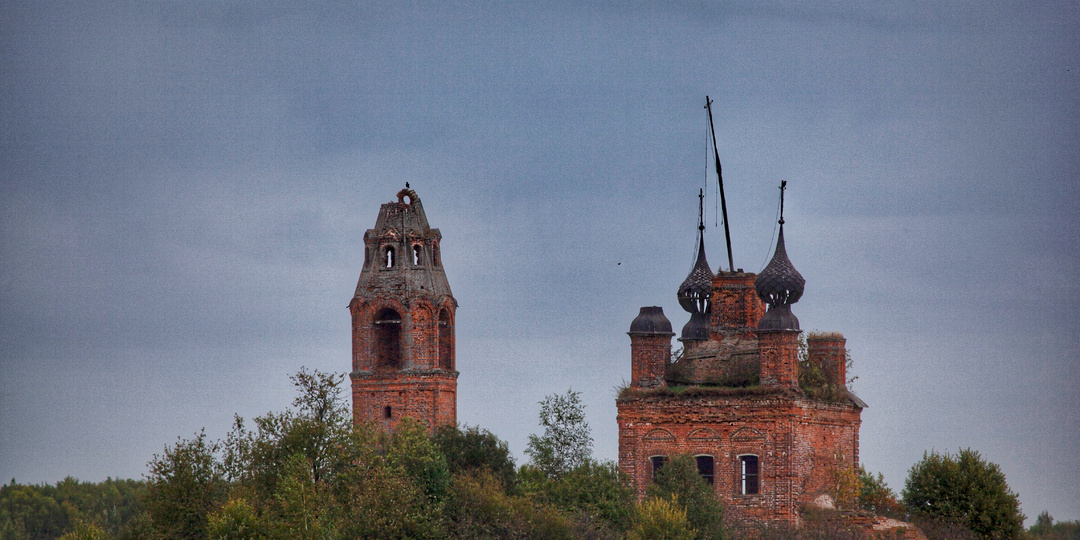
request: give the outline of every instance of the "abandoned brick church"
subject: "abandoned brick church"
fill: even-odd
[[[800,387],[800,326],[790,306],[801,298],[805,282],[786,256],[782,211],[775,255],[759,275],[738,270],[712,272],[706,258],[700,221],[697,261],[677,292],[680,304],[691,316],[681,332],[682,354],[672,359],[672,326],[660,307],[643,307],[630,326],[632,383],[617,398],[620,469],[628,475],[639,497],[643,497],[654,474],[672,454],[689,454],[695,457],[699,473],[707,479],[733,522],[797,522],[799,507],[829,493],[839,468],[854,469],[858,463],[860,414],[865,404],[846,389],[846,340],[838,333],[810,334],[806,339],[806,368],[820,375],[813,390]]]
[[[697,262],[677,292],[681,306],[691,314],[681,333],[682,354],[672,358],[672,326],[660,307],[643,307],[630,326],[632,380],[617,398],[620,466],[640,498],[656,472],[672,454],[690,454],[734,521],[797,523],[799,507],[827,493],[838,468],[854,468],[858,463],[860,415],[865,404],[846,389],[846,340],[838,333],[808,335],[804,368],[818,374],[818,387],[800,386],[800,326],[790,307],[803,294],[804,280],[785,255],[782,211],[775,255],[759,276],[739,270],[712,272],[706,257],[699,219]],[[406,415],[422,421],[429,429],[456,423],[455,315],[456,305],[439,258],[440,231],[430,227],[417,194],[408,187],[397,194],[397,201],[382,205],[374,228],[364,234],[365,258],[354,297],[351,301],[353,352],[351,375],[354,419],[374,422],[392,430]]]

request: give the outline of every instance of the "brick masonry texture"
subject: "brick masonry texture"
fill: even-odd
[[[710,334],[712,339],[718,339],[733,334],[748,337],[752,336],[758,322],[766,313],[766,305],[758,298],[754,285],[757,275],[752,273],[718,271],[713,281],[711,324],[713,329]]]
[[[631,332],[632,382],[616,401],[619,436],[619,468],[628,475],[639,498],[644,498],[653,476],[652,457],[686,454],[713,458],[713,488],[734,525],[747,527],[765,522],[799,523],[799,507],[828,492],[839,468],[854,468],[858,465],[861,409],[856,399],[820,400],[808,397],[798,387],[798,330],[757,330],[757,324],[766,311],[754,288],[755,274],[720,272],[713,281],[710,340],[695,344],[675,362],[665,358],[663,384],[654,383],[667,336],[649,336],[648,344]],[[838,334],[814,334],[808,340],[811,361],[820,362],[832,381],[843,381],[845,354],[843,337]],[[759,469],[759,491],[755,494],[742,494],[741,456],[757,456]],[[744,376],[751,369],[753,377]]]
[[[630,333],[632,353],[632,381],[635,386],[646,387],[662,386],[666,383],[664,378],[666,366],[670,362],[671,350],[671,338],[673,334],[644,334]]]
[[[456,425],[456,372],[454,326],[457,303],[452,295],[441,264],[439,230],[430,228],[416,192],[406,189],[398,193],[398,201],[382,204],[375,228],[365,232],[365,261],[354,296],[348,305],[352,320],[353,355],[351,376],[354,420],[371,422],[393,430],[405,416],[419,420],[432,431],[439,425]]]
[[[628,475],[639,497],[644,497],[653,473],[649,457],[682,454],[713,456],[715,473],[713,488],[733,520],[754,522],[773,521],[795,522],[797,507],[826,492],[836,466],[854,467],[858,460],[858,432],[860,424],[860,411],[851,405],[819,402],[802,398],[796,391],[778,388],[771,393],[760,394],[749,391],[744,395],[725,397],[628,396],[617,400],[619,436],[619,467]],[[760,492],[755,495],[740,495],[741,477],[739,455],[758,455],[760,468]]]
[[[808,335],[806,340],[809,358],[810,362],[820,364],[830,384],[841,386],[847,383],[846,366],[846,340],[840,333],[816,333]]]

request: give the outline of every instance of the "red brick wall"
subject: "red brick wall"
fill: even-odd
[[[832,479],[831,467],[838,459],[849,464],[857,463],[860,410],[848,404],[830,404],[803,399],[790,390],[779,388],[771,391],[747,389],[744,394],[725,397],[624,397],[617,401],[619,433],[619,467],[628,475],[639,498],[644,496],[652,474],[649,457],[659,455],[691,454],[714,456],[714,490],[725,506],[730,517],[736,521],[780,521],[794,523],[799,505],[812,500]],[[739,455],[758,455],[760,468],[760,493],[755,495],[740,495]]]
[[[739,333],[746,334],[757,327],[758,321],[765,315],[766,305],[758,298],[754,285],[757,275],[752,273],[718,271],[713,281],[711,323],[712,327],[710,339],[721,339],[725,333]]]
[[[366,376],[356,373],[352,375],[353,412],[355,421],[369,421],[391,430],[395,428],[404,417],[411,417],[420,421],[433,431],[439,425],[456,425],[456,374],[437,371],[423,372],[380,372]],[[390,407],[390,416],[386,417],[386,407]]]
[[[840,333],[816,333],[808,335],[807,342],[808,358],[810,362],[820,364],[830,384],[844,387],[847,383],[846,372],[846,340]]]
[[[673,334],[654,334],[630,333],[631,345],[632,385],[643,387],[663,386],[666,366],[670,360],[671,350],[671,338]]]
[[[353,361],[352,386],[354,421],[371,421],[392,429],[407,415],[425,423],[431,430],[440,425],[456,425],[456,371],[440,369],[438,362],[440,353],[449,356],[452,362],[455,344],[453,325],[455,307],[451,298],[438,307],[423,298],[414,298],[407,308],[397,298],[377,298],[370,300],[355,297],[349,306],[353,321]],[[399,369],[381,368],[375,365],[379,347],[377,327],[373,322],[378,313],[385,307],[393,308],[402,316],[400,346]],[[449,324],[441,327],[444,335],[440,344],[438,313],[440,309],[447,311]],[[391,418],[386,417],[386,406],[391,408]]]
[[[761,365],[761,385],[766,386],[777,386],[796,387],[798,383],[798,345],[797,340],[800,332],[796,330],[758,331],[758,345]]]

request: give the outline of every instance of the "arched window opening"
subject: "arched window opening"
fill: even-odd
[[[383,308],[374,320],[376,368],[389,368],[396,369],[400,368],[401,346],[401,316],[394,310],[390,308]]]
[[[649,459],[652,471],[652,479],[655,483],[658,471],[663,467],[667,460],[667,456],[660,455],[656,456],[651,456]]]
[[[439,314],[438,323],[438,347],[439,367],[444,370],[453,370],[453,327],[451,324],[449,313],[447,309],[442,309]]]
[[[384,416],[387,420],[392,418],[392,410],[391,406],[385,406],[384,411]]]
[[[714,460],[713,456],[707,455],[700,455],[695,457],[696,462],[699,475],[711,486],[714,482]]]
[[[747,495],[758,494],[760,486],[759,481],[760,473],[758,456],[754,455],[744,455],[739,456],[740,470],[740,494]]]
[[[413,245],[413,265],[419,266],[421,263],[422,247],[418,244]]]
[[[386,246],[384,252],[384,263],[386,268],[390,268],[394,266],[394,248],[391,246]]]

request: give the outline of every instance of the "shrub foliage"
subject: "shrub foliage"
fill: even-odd
[[[962,449],[954,456],[947,453],[929,452],[911,468],[903,492],[903,504],[913,514],[939,521],[960,525],[985,538],[996,539],[1016,538],[1020,535],[1025,517],[1020,511],[1017,495],[1008,487],[1004,475],[996,464],[985,461],[978,452],[970,449]]]

